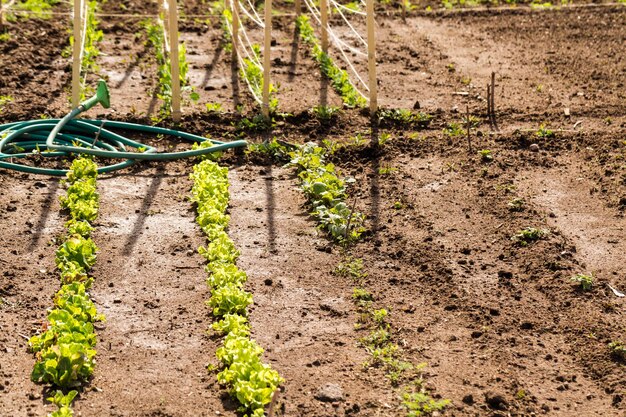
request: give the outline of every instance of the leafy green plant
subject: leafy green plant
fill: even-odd
[[[555,134],[553,130],[548,129],[548,128],[545,124],[541,124],[539,128],[535,133],[536,136],[540,138],[550,138],[555,136]]]
[[[171,61],[165,49],[166,42],[165,37],[166,36],[162,18],[159,18],[156,23],[148,20],[143,21],[142,24],[146,32],[147,40],[147,44],[152,46],[157,64],[158,83],[155,94],[162,102],[156,122],[169,116],[171,112],[172,96],[172,84]],[[188,64],[186,58],[186,46],[182,42],[178,49],[179,71],[179,76],[181,88],[181,93],[189,93],[189,98],[194,101],[198,100],[199,96],[188,83]]]
[[[513,198],[512,200],[507,203],[509,210],[513,211],[518,212],[523,210],[525,205],[525,200],[522,198]]]
[[[0,109],[1,109],[7,104],[14,100],[13,99],[11,96],[7,95],[0,95]]]
[[[478,151],[479,156],[480,156],[482,161],[485,162],[492,162],[493,160],[493,155],[492,151],[487,149],[483,149],[483,150]]]
[[[622,361],[626,361],[626,345],[620,341],[613,341],[608,344],[608,346],[612,356],[617,359]]]
[[[88,220],[94,220],[97,213],[98,194],[95,187],[97,172],[97,165],[90,158],[80,157],[73,161],[66,180],[69,185],[67,195],[61,198],[62,205],[70,209],[70,220],[65,224],[69,235],[57,250],[55,261],[60,272],[62,286],[54,298],[54,308],[48,312],[47,323],[42,332],[29,338],[29,346],[36,355],[36,362],[30,377],[35,382],[48,384],[65,390],[79,386],[90,378],[94,369],[96,336],[93,323],[105,319],[102,315],[97,313],[95,305],[86,292],[93,280],[88,274],[89,269],[93,266],[96,260],[96,245],[89,237],[93,229]],[[58,410],[50,415],[56,417],[65,417],[72,416],[71,403],[77,394],[74,390],[64,395],[62,391],[58,391],[48,400],[58,406]],[[92,211],[84,209],[83,205],[91,207]]]
[[[52,413],[49,417],[72,417],[73,413],[70,407],[73,400],[78,394],[77,390],[72,390],[65,395],[58,389],[53,396],[47,398],[48,401],[58,406],[58,410]]]
[[[338,264],[334,272],[337,275],[341,277],[347,277],[352,278],[355,282],[362,281],[367,275],[363,270],[363,262],[362,258],[357,258],[349,257],[343,262]]]
[[[368,104],[366,98],[361,95],[351,82],[348,73],[337,66],[329,55],[322,50],[320,41],[316,38],[314,30],[310,23],[309,17],[303,14],[296,19],[296,27],[301,39],[312,48],[313,57],[320,66],[323,75],[330,79],[332,86],[342,99],[345,106],[352,108],[357,107],[364,107]]]
[[[223,365],[223,369],[217,375],[218,382],[229,387],[229,392],[241,405],[238,410],[254,417],[263,417],[265,405],[269,404],[274,393],[283,380],[276,371],[262,361],[263,350],[250,336],[250,325],[247,319],[247,308],[253,301],[252,294],[242,290],[248,276],[235,265],[239,253],[225,231],[230,219],[226,212],[229,200],[227,169],[220,167],[213,161],[205,160],[194,166],[191,176],[193,182],[191,202],[196,203],[198,215],[196,220],[209,239],[209,245],[198,250],[208,261],[206,269],[209,274],[207,282],[211,289],[211,297],[207,303],[212,309],[213,316],[221,318],[212,325],[214,331],[225,336],[223,346],[217,349],[216,355]]]
[[[575,282],[579,283],[580,287],[583,291],[588,291],[592,289],[594,281],[594,277],[592,273],[588,275],[580,273],[572,277],[571,280]]]
[[[315,115],[316,118],[322,121],[327,122],[331,120],[337,116],[342,111],[338,107],[321,105],[317,105],[311,109],[311,113]]]
[[[451,137],[456,137],[461,136],[466,134],[466,132],[461,125],[461,124],[454,122],[450,123],[448,123],[446,127],[443,130],[444,135]]]
[[[402,405],[407,411],[407,417],[417,417],[429,415],[436,411],[440,411],[450,404],[450,400],[435,400],[426,393],[421,391],[419,392],[405,392],[402,397]]]
[[[335,165],[325,162],[325,150],[314,143],[308,143],[299,147],[294,151],[290,153],[291,159],[290,165],[295,166],[298,170],[298,175],[302,189],[313,209],[312,215],[318,219],[320,228],[328,231],[333,238],[339,242],[348,243],[359,239],[365,229],[363,225],[365,218],[363,214],[356,211],[345,203],[346,193],[345,184],[353,179],[343,180],[336,175]]]
[[[206,103],[206,108],[207,112],[212,113],[218,113],[222,112],[222,104],[220,103]]]
[[[545,229],[540,229],[529,227],[519,231],[511,237],[511,240],[519,246],[523,247],[528,245],[548,235],[549,231]]]
[[[380,121],[391,121],[410,126],[426,127],[431,121],[433,117],[430,115],[420,112],[415,113],[407,109],[386,109],[380,108],[377,113],[378,117]]]

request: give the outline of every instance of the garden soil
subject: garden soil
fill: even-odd
[[[403,360],[422,365],[421,385],[433,398],[451,400],[442,416],[626,416],[626,376],[624,363],[609,352],[608,343],[626,339],[625,299],[611,289],[626,292],[626,163],[626,63],[625,59],[626,9],[623,5],[581,4],[537,11],[525,6],[409,13],[405,22],[391,6],[379,7],[377,42],[380,102],[383,107],[414,108],[434,116],[427,128],[385,120],[373,127],[364,111],[346,109],[330,122],[320,121],[308,110],[321,103],[340,106],[340,98],[320,75],[306,45],[296,39],[292,16],[276,16],[272,73],[281,110],[269,135],[241,127],[238,110],[251,117],[255,106],[231,62],[231,53],[216,16],[196,17],[209,9],[200,2],[185,2],[181,31],[190,64],[189,78],[201,100],[185,103],[181,129],[219,139],[257,142],[274,137],[291,144],[329,139],[346,145],[329,157],[343,175],[356,179],[348,188],[350,204],[367,216],[367,233],[347,250],[331,242],[317,227],[298,185],[295,170],[266,156],[229,154],[221,162],[230,167],[230,234],[241,253],[239,264],[248,274],[255,301],[249,312],[253,336],[266,350],[264,357],[286,380],[276,400],[275,416],[402,416],[401,395],[417,383],[406,378],[394,386],[381,368],[363,366],[370,356],[358,341],[368,333],[356,326],[360,315],[351,298],[354,282],[334,272],[347,257],[362,258],[366,287],[373,295],[376,308],[388,308],[393,341],[401,347]],[[203,260],[195,249],[206,242],[194,222],[194,208],[189,201],[192,160],[166,163],[142,163],[121,172],[100,176],[101,210],[93,237],[100,249],[91,295],[107,321],[98,324],[97,369],[75,403],[77,416],[236,416],[237,406],[206,366],[215,364],[220,338],[212,334]],[[0,416],[41,416],[53,410],[42,387],[29,381],[34,359],[26,340],[41,329],[59,283],[53,257],[66,218],[57,201],[64,188],[58,179],[2,170],[0,176]],[[0,111],[0,122],[63,116],[68,106],[69,60],[61,54],[68,44],[69,16],[53,20],[19,19],[6,25],[11,39],[0,43],[0,95],[13,97]],[[101,18],[104,35],[98,73],[87,78],[107,77],[112,94],[112,110],[93,109],[89,116],[146,123],[158,114],[156,66],[138,18]],[[156,14],[156,2],[107,1],[102,12]],[[510,238],[528,226],[548,231],[543,238],[525,247]],[[488,123],[485,95],[493,71],[495,75],[496,124]],[[360,41],[334,14],[333,29],[356,48]],[[570,278],[578,273],[595,274],[593,289],[584,293]],[[447,133],[464,124],[467,113],[476,118],[469,137]],[[161,150],[189,147],[172,139],[147,139]],[[367,64],[359,54],[348,54],[363,75]],[[262,30],[249,25],[250,39],[261,41]],[[207,112],[206,103],[220,103],[221,112]],[[355,27],[364,34],[364,22],[354,18]]]

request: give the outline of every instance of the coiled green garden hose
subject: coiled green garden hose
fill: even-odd
[[[223,142],[176,130],[124,122],[82,119],[74,119],[77,115],[98,104],[109,107],[109,93],[105,81],[100,81],[95,95],[82,103],[61,119],[44,119],[10,123],[0,125],[0,168],[4,168],[29,173],[58,176],[64,176],[68,170],[28,166],[13,162],[13,158],[23,158],[36,152],[45,157],[53,157],[66,156],[71,153],[92,155],[105,158],[118,159],[125,159],[125,161],[100,167],[97,172],[102,173],[115,171],[132,165],[138,160],[171,160],[203,155],[228,149],[247,146],[247,142],[243,140]],[[146,133],[167,135],[188,140],[197,143],[210,142],[213,146],[176,152],[158,153],[156,148],[127,138],[107,129],[118,129]],[[134,149],[134,152],[127,150],[127,147]]]

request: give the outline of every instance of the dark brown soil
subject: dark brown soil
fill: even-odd
[[[383,107],[419,108],[435,117],[426,130],[389,122],[373,132],[364,113],[348,109],[332,124],[320,124],[307,110],[324,100],[339,106],[339,97],[323,83],[305,45],[295,42],[292,23],[287,17],[276,18],[273,74],[281,110],[292,114],[278,118],[271,135],[295,144],[327,138],[350,144],[359,132],[365,140],[388,133],[392,136],[377,153],[366,147],[348,147],[332,156],[342,173],[358,180],[349,190],[357,208],[368,216],[368,233],[349,252],[362,260],[377,307],[389,308],[395,342],[403,348],[405,360],[429,363],[422,377],[432,396],[453,401],[444,416],[626,416],[626,375],[623,364],[610,355],[607,343],[626,339],[625,298],[616,297],[609,285],[625,293],[626,167],[626,64],[624,57],[626,10],[622,5],[596,5],[537,11],[524,7],[438,13],[413,13],[404,24],[397,14],[377,19],[380,97]],[[192,161],[164,164],[147,164],[100,179],[101,211],[94,238],[100,248],[92,295],[108,321],[99,326],[98,367],[93,379],[74,406],[82,415],[145,416],[236,415],[235,406],[205,367],[212,362],[220,340],[206,334],[211,322],[202,262],[195,250],[203,241],[187,199]],[[242,253],[239,263],[248,273],[255,302],[251,312],[253,335],[266,350],[265,357],[286,379],[279,401],[280,416],[401,416],[400,388],[392,387],[380,369],[362,370],[367,354],[357,342],[365,333],[354,328],[359,314],[351,300],[353,283],[332,273],[345,254],[314,227],[292,169],[258,163],[264,159],[231,156],[231,235]],[[34,361],[24,340],[40,328],[59,282],[53,264],[56,236],[62,233],[64,219],[58,212],[59,181],[2,170],[0,177],[1,246],[0,251],[0,416],[43,415],[53,408],[43,400],[45,393],[28,379]],[[67,104],[68,61],[59,56],[67,41],[67,21],[20,20],[7,26],[12,40],[0,44],[0,94],[15,98],[0,111],[0,122],[63,115]],[[244,84],[236,78],[217,20],[201,21],[187,18],[180,33],[187,46],[191,83],[202,98],[184,107],[183,129],[227,140],[237,137],[259,140],[266,136],[237,129],[239,103],[250,116],[253,104]],[[155,62],[140,35],[137,19],[107,18],[99,72],[110,79],[113,109],[92,112],[113,119],[149,122],[159,105],[150,95],[156,83]],[[482,120],[472,132],[472,153],[464,136],[447,136],[441,129],[462,121],[466,108]],[[492,71],[496,72],[497,130],[486,121],[485,89]],[[523,248],[510,238],[526,226],[550,230],[549,236]],[[315,398],[326,383],[339,384],[345,400],[325,403]],[[575,273],[595,274],[593,290],[582,293],[570,279]],[[156,13],[156,4],[126,1],[126,10],[142,14]],[[185,4],[186,15],[206,13],[199,1]],[[221,103],[226,114],[206,114],[205,103]],[[335,15],[334,30],[358,45]],[[103,11],[119,13],[121,1],[108,1]],[[508,204],[515,198],[525,199],[522,211],[512,211]],[[482,161],[476,150],[491,149],[493,161]],[[554,133],[549,138],[535,135],[542,123]],[[249,27],[251,39],[261,40],[261,30]],[[362,72],[366,62],[351,55]]]

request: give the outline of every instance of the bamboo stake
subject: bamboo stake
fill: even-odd
[[[321,25],[321,41],[322,51],[327,54],[328,52],[328,48],[329,44],[328,39],[328,0],[321,0],[320,3]]]
[[[367,16],[367,27],[368,57],[369,88],[370,96],[370,114],[373,118],[378,109],[378,99],[376,65],[376,50],[375,31],[374,8],[374,0],[367,0],[366,6]]]
[[[181,86],[180,79],[179,56],[178,22],[177,2],[176,0],[168,0],[169,4],[169,25],[170,55],[172,86],[172,119],[176,122],[180,121],[181,117]]]
[[[295,0],[295,10],[296,18],[300,16],[302,7],[301,6],[301,0]]]
[[[83,16],[83,0],[74,0],[73,36],[73,52],[72,75],[72,98],[71,102],[72,108],[76,108],[80,104],[81,92],[81,84],[80,80],[81,70],[81,57],[82,47],[81,43],[83,26],[82,22]]]
[[[262,103],[262,113],[265,118],[269,120],[270,116],[270,109],[269,105],[270,97],[270,71],[271,47],[272,25],[272,0],[265,0],[264,19],[265,28],[264,29],[264,40],[263,63],[263,80]]]

